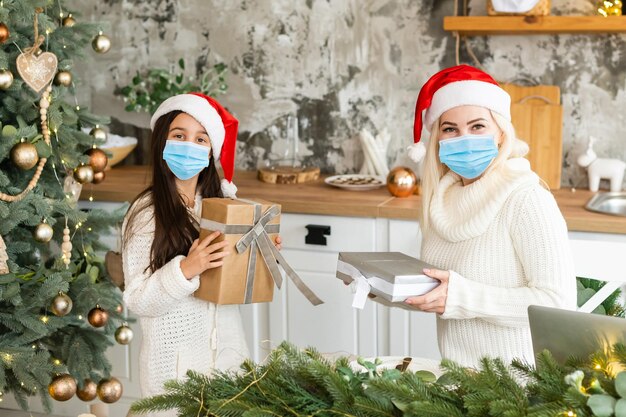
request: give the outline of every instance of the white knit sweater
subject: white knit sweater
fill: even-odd
[[[153,208],[149,207],[136,217],[136,224],[131,229],[133,233],[129,241],[123,248],[123,262],[125,282],[124,301],[130,310],[139,317],[142,336],[139,359],[141,392],[144,397],[163,393],[164,381],[183,378],[188,368],[208,374],[214,369],[225,370],[236,369],[243,360],[249,356],[238,306],[219,306],[196,298],[192,295],[199,285],[199,276],[187,280],[181,271],[180,263],[184,256],[177,256],[154,273],[144,272],[149,265],[151,248],[154,236]],[[197,196],[193,215],[199,216],[202,200]],[[151,414],[147,416],[176,416],[176,410]],[[125,232],[127,223],[125,219],[123,226]]]
[[[481,357],[501,357],[507,362],[516,357],[534,363],[534,358],[526,308],[531,304],[574,309],[576,300],[575,275],[568,240],[566,224],[551,193],[542,187],[525,158],[509,159],[500,170],[486,173],[484,177],[469,185],[463,186],[459,176],[451,172],[444,175],[432,199],[430,211],[431,227],[424,234],[421,259],[442,269],[453,271],[450,278],[445,312],[437,318],[439,347],[443,357],[451,359],[467,366],[477,366]]]

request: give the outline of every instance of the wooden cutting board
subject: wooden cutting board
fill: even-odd
[[[556,86],[541,86],[527,87],[510,84],[502,84],[501,87],[511,95],[512,102],[511,111],[512,120],[518,138],[528,143],[530,150],[527,156],[532,168],[548,185],[552,189],[560,189],[562,162],[562,107],[560,101],[560,89]]]

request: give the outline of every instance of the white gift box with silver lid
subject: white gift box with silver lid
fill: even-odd
[[[423,272],[424,268],[434,269],[435,267],[422,261],[399,252],[340,252],[339,256],[336,277],[353,285],[355,292],[352,307],[363,309],[368,294],[371,293],[391,303],[395,303],[399,306],[405,307],[403,301],[410,297],[421,295],[430,291],[439,285],[439,281],[427,276]]]

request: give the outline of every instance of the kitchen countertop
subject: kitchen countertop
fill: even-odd
[[[416,195],[405,198],[398,198],[391,196],[385,187],[369,191],[348,191],[328,186],[324,183],[322,178],[316,181],[303,184],[286,185],[265,183],[257,180],[256,172],[248,171],[236,171],[234,181],[238,188],[238,196],[244,198],[261,198],[281,204],[283,212],[292,213],[364,217],[375,217],[417,220],[421,210],[421,197]],[[574,193],[570,189],[552,190],[570,231],[577,231],[626,234],[626,217],[621,217],[591,212],[584,209],[584,205],[595,193],[578,188]],[[106,171],[106,180],[100,184],[84,186],[80,199],[87,199],[92,194],[95,201],[108,201],[117,202],[132,201],[135,196],[147,186],[149,174],[147,166],[124,166]]]

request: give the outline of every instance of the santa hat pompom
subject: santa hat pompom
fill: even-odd
[[[407,149],[409,158],[415,162],[420,162],[424,157],[426,152],[426,148],[422,142],[418,142],[408,146]]]
[[[238,190],[234,183],[229,181],[225,179],[224,178],[221,182],[221,190],[224,198],[236,198],[236,194]]]

